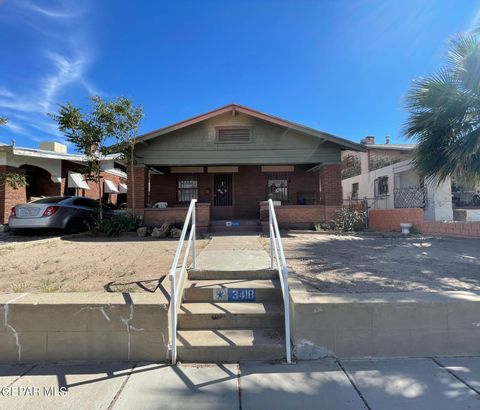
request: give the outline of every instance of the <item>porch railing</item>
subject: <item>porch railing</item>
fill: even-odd
[[[170,328],[171,361],[174,365],[177,360],[177,311],[181,298],[185,280],[188,258],[192,248],[192,268],[196,270],[196,210],[195,208],[197,200],[192,199],[185,219],[181,235],[178,244],[174,259],[169,273],[170,287],[170,305],[169,310],[171,327]],[[191,220],[191,228],[181,266],[179,268],[178,264],[183,247],[186,235]],[[179,269],[179,275],[176,274]]]
[[[270,258],[271,268],[274,269],[275,261],[277,266],[282,292],[284,304],[285,333],[286,353],[286,359],[287,363],[291,363],[291,349],[290,330],[289,307],[289,299],[288,270],[285,257],[278,226],[275,210],[272,199],[268,199],[269,209],[269,222],[270,244]]]

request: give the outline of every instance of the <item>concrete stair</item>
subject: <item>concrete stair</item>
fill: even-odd
[[[177,348],[178,360],[186,362],[234,362],[246,360],[263,360],[274,361],[283,359],[285,355],[284,326],[284,312],[282,294],[277,272],[269,269],[254,271],[191,271],[185,284],[183,300],[178,313],[177,336]],[[218,291],[225,296],[229,289],[255,289],[255,300],[250,302],[235,302],[219,299]]]

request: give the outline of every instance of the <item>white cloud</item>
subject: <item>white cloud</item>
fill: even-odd
[[[25,25],[24,29],[33,28],[39,28],[43,40],[34,52],[40,56],[40,67],[45,67],[41,71],[33,72],[31,78],[27,79],[28,87],[23,83],[14,84],[8,83],[8,88],[0,83],[0,113],[10,119],[8,128],[10,132],[27,137],[36,141],[39,136],[44,138],[53,137],[59,139],[61,135],[53,121],[45,115],[54,110],[57,103],[62,102],[66,94],[71,87],[83,87],[88,95],[101,94],[87,77],[87,71],[92,59],[91,52],[92,47],[87,43],[85,33],[81,30],[85,27],[84,16],[84,10],[79,8],[79,2],[72,0],[60,0],[46,8],[29,1],[21,1],[14,3],[17,7],[19,20]],[[67,25],[63,24],[64,19],[71,19]],[[28,10],[28,14],[22,13],[21,9]]]

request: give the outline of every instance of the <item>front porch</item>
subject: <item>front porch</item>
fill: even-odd
[[[133,176],[135,188],[135,214],[143,216],[144,225],[157,226],[165,222],[180,223],[184,220],[190,200],[194,198],[198,199],[197,225],[200,231],[215,230],[222,226],[234,230],[243,228],[255,230],[260,228],[264,221],[265,200],[273,199],[279,207],[279,223],[282,228],[310,228],[314,223],[331,219],[332,214],[342,203],[340,164],[301,164],[297,165],[172,166],[159,166],[137,167]],[[132,208],[133,195],[128,195],[129,207]]]

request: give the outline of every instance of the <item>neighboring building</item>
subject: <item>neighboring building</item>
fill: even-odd
[[[155,225],[169,218],[182,220],[183,211],[191,199],[196,198],[208,221],[202,221],[206,230],[210,220],[229,226],[241,225],[249,220],[259,221],[261,214],[261,202],[271,198],[279,202],[279,223],[284,226],[311,226],[315,222],[331,218],[333,211],[342,205],[341,169],[341,150],[359,151],[363,149],[359,144],[236,104],[231,104],[210,112],[146,134],[138,138],[135,152],[137,164],[134,177],[129,177],[129,184],[135,183],[135,213],[143,215],[146,225]],[[168,203],[167,209],[175,209],[179,212],[169,212],[164,209],[151,209],[157,203]],[[131,209],[133,199],[132,190],[129,190],[128,198]]]
[[[342,156],[342,173],[344,177],[342,184],[344,196],[347,200],[358,200],[367,199],[370,208],[375,209],[410,208],[425,208],[425,219],[438,221],[447,220],[453,220],[451,182],[450,178],[439,184],[435,181],[421,179],[415,170],[411,160],[415,144],[390,144],[388,140],[386,144],[375,144],[375,137],[367,137],[361,141],[366,148],[366,152],[344,152]]]
[[[4,184],[0,184],[0,223],[7,223],[11,208],[17,204],[25,202],[37,197],[65,195],[75,195],[98,198],[99,194],[99,188],[95,182],[86,181],[81,171],[85,164],[85,157],[80,155],[67,153],[67,146],[55,142],[43,142],[38,149],[18,147],[13,145],[0,144],[0,172],[12,172],[21,174],[26,176],[27,186],[14,189]],[[100,188],[104,200],[115,204],[125,203],[127,188],[125,168],[118,160],[118,155],[108,155],[102,163],[102,178],[103,182]]]

